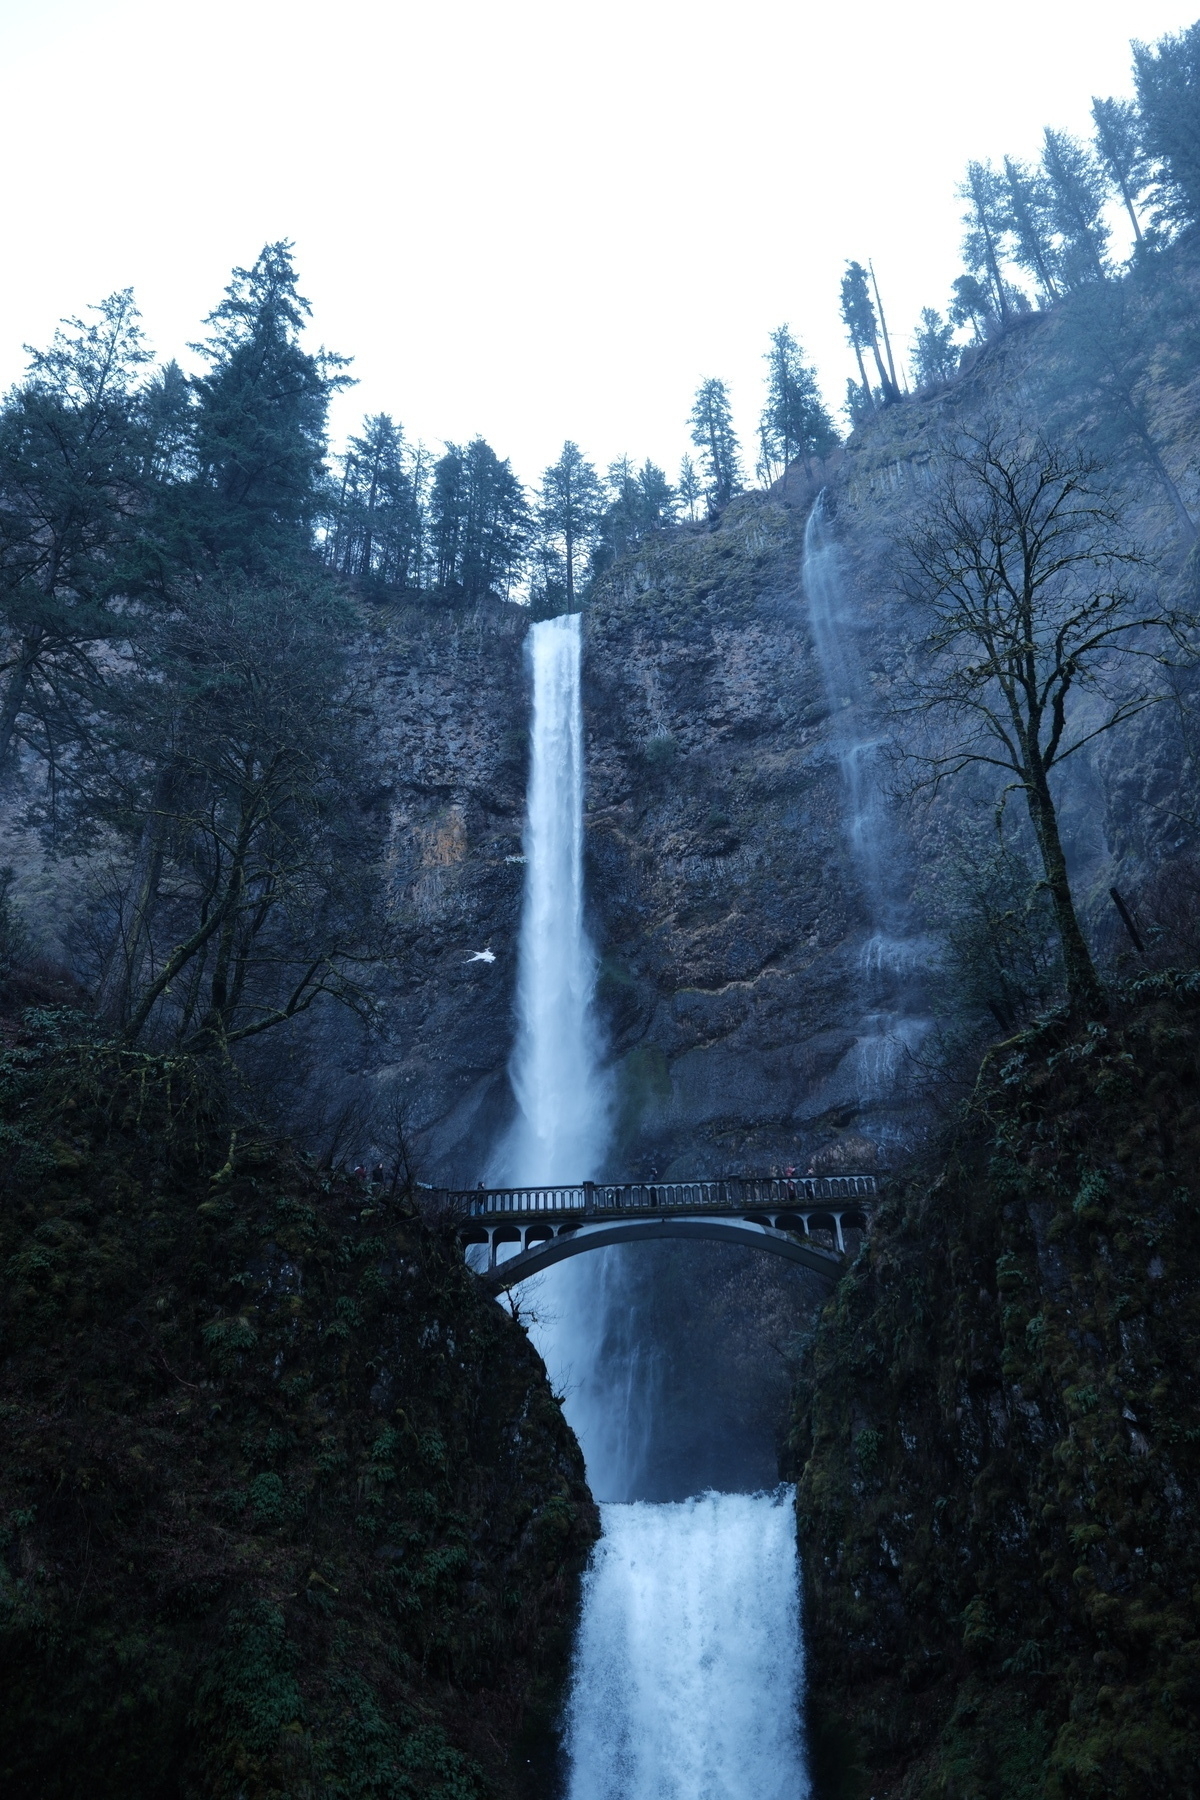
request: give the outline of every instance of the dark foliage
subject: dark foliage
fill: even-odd
[[[524,1334],[475,1288],[453,1239],[423,1225],[382,1189],[324,1175],[231,1118],[207,1071],[185,1057],[159,1059],[88,1038],[70,1015],[30,1015],[17,1047],[0,1059],[0,1260],[4,1281],[0,1482],[0,1779],[8,1796],[240,1796],[436,1796],[443,1800],[528,1791],[526,1733],[550,1701],[572,1607],[572,1581],[596,1529],[577,1451]]]
[[[1200,1424],[1193,1373],[1200,1350],[1200,983],[1165,973],[1132,986],[1104,1024],[1042,1026],[993,1050],[940,1174],[902,1187],[879,1214],[868,1245],[824,1316],[809,1348],[793,1442],[807,1580],[814,1743],[828,1796],[988,1796],[998,1800],[1142,1800],[1147,1793],[1194,1800],[1200,1763],[1200,1547],[1193,1500],[1200,1475]]]

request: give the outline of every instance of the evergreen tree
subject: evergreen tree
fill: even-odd
[[[1138,245],[1145,241],[1138,211],[1138,203],[1150,183],[1150,165],[1142,144],[1137,110],[1133,103],[1110,98],[1092,97],[1092,112],[1095,128],[1094,144],[1098,159],[1126,207]]]
[[[1060,241],[1058,262],[1066,285],[1073,288],[1088,280],[1103,279],[1107,272],[1107,247],[1109,231],[1103,215],[1107,196],[1104,177],[1086,146],[1066,133],[1045,128],[1042,168],[1050,194],[1049,216]]]
[[[197,474],[184,527],[200,554],[220,566],[270,575],[306,559],[320,503],[328,403],[333,392],[347,383],[344,358],[301,348],[300,335],[311,309],[297,290],[290,243],[266,245],[251,270],[235,269],[223,300],[206,321],[212,335],[200,346],[210,357],[209,371],[194,382],[196,397],[194,439]]]
[[[976,343],[983,341],[990,327],[996,323],[998,317],[992,304],[990,290],[974,275],[965,274],[956,278],[952,286],[952,297],[948,316],[954,325],[961,326],[969,323],[973,329]]]
[[[144,477],[151,486],[175,486],[195,478],[195,462],[192,427],[193,396],[190,382],[177,362],[172,359],[156,372],[143,391],[141,408],[144,425]]]
[[[953,343],[953,323],[942,319],[941,315],[933,308],[922,309],[913,347],[913,379],[918,388],[946,382],[957,372],[958,354]]]
[[[760,435],[764,480],[774,479],[774,471],[783,471],[797,458],[823,458],[838,443],[837,431],[820,395],[814,370],[804,362],[802,351],[786,324],[771,332],[770,349],[764,356],[768,366],[767,394],[760,422]]]
[[[963,246],[964,260],[969,273],[984,283],[990,298],[990,315],[1006,326],[1011,314],[1011,295],[1002,273],[1006,224],[1006,191],[1003,179],[990,162],[974,161],[968,164],[966,179],[957,192],[967,205],[963,220],[966,230]]]
[[[867,271],[860,263],[851,261],[848,265],[841,284],[841,316],[857,360],[863,389],[869,397],[871,390],[864,362],[864,352],[869,349],[872,353],[885,401],[898,400],[899,393],[885,366],[880,352],[878,319],[869,288]]]
[[[543,565],[548,568],[555,556],[559,559],[566,611],[577,611],[577,578],[592,545],[603,506],[603,489],[595,470],[574,442],[567,440],[557,462],[544,470],[537,509],[537,521],[541,532]]]
[[[702,382],[696,393],[690,419],[692,441],[701,452],[705,485],[705,494],[711,515],[719,512],[742,487],[741,455],[732,420],[732,414],[726,384],[717,378],[708,378]]]
[[[1034,278],[1047,302],[1058,298],[1058,288],[1055,277],[1055,249],[1053,241],[1052,202],[1048,185],[1043,175],[1006,156],[1004,163],[1007,208],[1005,223],[1012,236],[1014,261]]]
[[[852,379],[847,379],[846,387],[847,391],[844,410],[852,428],[860,424],[876,410],[875,402],[868,384],[855,383]]]
[[[592,566],[598,573],[655,531],[664,529],[675,521],[679,499],[662,470],[647,459],[640,471],[635,471],[628,456],[609,465],[607,484],[610,500],[600,519]]]
[[[1166,224],[1185,225],[1200,221],[1200,21],[1177,34],[1164,36],[1153,46],[1134,42],[1135,79],[1144,150],[1153,162],[1158,215]]]
[[[32,352],[27,381],[7,398],[0,416],[0,600],[7,632],[6,681],[0,706],[0,758],[6,757],[17,732],[53,758],[63,739],[63,715],[77,722],[102,684],[97,652],[115,632],[128,637],[132,622],[114,609],[144,571],[150,476],[155,462],[154,435],[148,427],[156,412],[142,386],[148,360],[131,290],[123,290],[94,307],[92,321],[65,320],[48,350]]]
[[[544,536],[540,536],[535,543],[530,558],[530,615],[535,620],[558,616],[568,610],[564,561],[561,550]]]
[[[419,483],[420,459],[406,454],[402,428],[385,413],[366,418],[360,435],[351,439],[341,463],[341,477],[330,489],[325,547],[326,562],[344,575],[387,588],[409,589],[420,586],[424,531],[423,509]]]
[[[446,453],[434,466],[430,498],[430,542],[435,590],[448,594],[455,586],[460,572],[466,529],[468,506],[466,459],[463,448],[448,443]]]
[[[690,456],[684,455],[681,460],[678,487],[679,502],[687,509],[688,519],[694,522],[696,514],[696,507],[703,496],[703,487],[700,477]]]
[[[468,447],[465,462],[466,508],[459,579],[466,599],[477,601],[492,593],[505,597],[524,561],[532,522],[525,494],[507,459],[501,460],[482,438],[476,437]]]

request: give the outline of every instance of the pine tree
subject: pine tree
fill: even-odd
[[[1104,218],[1106,191],[1105,179],[1086,146],[1066,133],[1045,128],[1042,168],[1050,193],[1050,220],[1061,241],[1058,260],[1065,285],[1075,288],[1085,281],[1104,278],[1108,272],[1107,249],[1109,230]]]
[[[1145,241],[1137,205],[1150,183],[1150,165],[1142,144],[1137,110],[1133,103],[1110,98],[1092,97],[1092,112],[1095,128],[1094,141],[1097,157],[1126,207],[1138,245]]]
[[[537,519],[541,532],[545,566],[555,556],[559,557],[566,611],[577,611],[577,580],[593,542],[603,505],[603,490],[594,468],[584,457],[577,444],[569,440],[564,443],[558,462],[544,470],[537,510]]]
[[[385,589],[408,589],[420,586],[424,530],[424,518],[418,482],[418,457],[408,454],[401,427],[386,413],[367,417],[360,435],[351,438],[341,462],[341,475],[328,486],[325,561],[342,574]]]
[[[697,390],[690,419],[692,441],[701,452],[705,484],[705,494],[711,515],[719,512],[742,487],[741,454],[732,421],[732,414],[726,384],[717,378],[707,378]]]
[[[1165,224],[1184,225],[1200,220],[1200,20],[1178,34],[1165,36],[1152,46],[1134,42],[1134,69],[1144,151],[1154,163],[1155,193],[1159,217]]]
[[[195,466],[192,426],[193,397],[191,385],[177,361],[172,359],[160,368],[143,390],[141,408],[145,431],[145,479],[153,485],[178,485],[194,478]]]
[[[977,344],[984,340],[990,327],[996,323],[998,317],[993,306],[990,291],[975,275],[964,274],[956,278],[952,286],[952,297],[948,316],[955,326],[971,324]]]
[[[687,510],[689,520],[694,521],[696,514],[696,506],[703,497],[703,485],[691,457],[685,454],[681,459],[678,487],[679,500]]]
[[[760,422],[763,480],[774,479],[774,471],[783,471],[797,458],[823,458],[838,443],[837,431],[820,395],[814,370],[804,362],[802,350],[786,324],[771,332],[770,348],[764,356],[768,366],[767,394]]]
[[[507,459],[501,460],[482,438],[476,437],[467,448],[465,463],[466,508],[459,579],[466,599],[478,601],[493,593],[506,598],[513,580],[523,564],[532,523],[525,494]]]
[[[305,560],[311,549],[313,524],[320,508],[327,412],[332,393],[347,383],[344,358],[302,349],[299,338],[311,308],[297,290],[290,243],[266,245],[251,270],[235,269],[224,298],[206,321],[213,331],[200,348],[210,356],[209,372],[195,380],[195,456],[197,473],[190,516],[184,523],[201,555],[217,565],[260,574],[281,573]]]
[[[928,307],[922,310],[913,346],[913,378],[918,388],[945,382],[956,373],[958,362],[958,354],[953,343],[953,323],[944,320],[936,310]]]
[[[1044,298],[1050,302],[1058,297],[1055,269],[1051,196],[1045,176],[1006,156],[1004,162],[1007,209],[1004,221],[1012,237],[1014,261],[1036,280]]]
[[[852,428],[856,427],[873,414],[876,409],[869,385],[857,383],[847,378],[844,412]]]
[[[610,498],[599,523],[596,546],[593,552],[593,567],[598,573],[640,543],[654,531],[662,530],[675,521],[679,499],[662,470],[648,459],[637,472],[626,455],[609,465],[607,486]]]
[[[150,354],[145,347],[131,290],[123,290],[92,308],[93,320],[65,320],[48,350],[31,352],[27,381],[9,396],[0,415],[0,601],[8,635],[7,679],[0,708],[0,759],[6,757],[17,731],[53,759],[61,752],[63,712],[74,720],[87,711],[102,683],[97,653],[115,631],[127,636],[132,624],[113,606],[139,585],[156,553],[147,539],[155,455],[150,423],[155,411],[142,386]]]
[[[963,247],[964,259],[969,273],[983,281],[989,293],[992,316],[1006,326],[1011,314],[1011,295],[1002,273],[1006,224],[1005,191],[1003,179],[990,162],[974,161],[968,164],[966,179],[957,191],[968,207],[962,218],[966,229]]]
[[[465,453],[461,447],[448,442],[445,454],[434,466],[430,498],[430,543],[435,591],[444,594],[450,593],[458,583],[467,521],[468,501]]]
[[[899,392],[884,365],[879,346],[879,328],[876,309],[869,290],[867,270],[859,263],[852,261],[848,265],[841,284],[841,316],[857,360],[863,389],[870,396],[871,389],[864,362],[864,352],[869,349],[872,353],[885,401],[899,400]]]

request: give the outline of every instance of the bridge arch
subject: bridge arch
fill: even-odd
[[[627,1219],[565,1228],[553,1235],[540,1231],[515,1255],[478,1272],[483,1283],[496,1292],[506,1289],[570,1257],[617,1244],[664,1238],[714,1241],[746,1247],[780,1257],[804,1267],[832,1284],[844,1266],[843,1258],[835,1252],[814,1246],[770,1225],[725,1217],[669,1218]],[[467,1241],[486,1242],[485,1233],[471,1233]],[[505,1232],[503,1241],[512,1242],[517,1234]]]
[[[443,1205],[459,1215],[459,1237],[470,1262],[486,1286],[497,1293],[569,1257],[617,1244],[657,1238],[688,1238],[736,1244],[786,1259],[833,1283],[860,1233],[866,1231],[877,1182],[870,1175],[825,1177],[731,1177],[723,1180],[494,1190],[442,1193]],[[500,1245],[517,1246],[516,1253],[502,1262],[496,1255]]]

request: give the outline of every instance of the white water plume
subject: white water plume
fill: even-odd
[[[526,871],[517,982],[518,1030],[510,1069],[518,1113],[501,1149],[493,1179],[512,1186],[582,1182],[599,1174],[609,1135],[609,1088],[600,1062],[598,1029],[593,1010],[596,958],[584,922],[583,821],[583,755],[580,616],[567,615],[534,624],[527,637],[533,684],[530,766],[524,841]],[[561,1263],[540,1276],[524,1298],[530,1310],[530,1330],[585,1452],[592,1489],[604,1498],[628,1498],[640,1467],[649,1410],[648,1355],[628,1337],[629,1309],[621,1294],[621,1250],[611,1249]]]
[[[847,1082],[859,1104],[884,1104],[898,1096],[912,1078],[913,1054],[931,1026],[921,1003],[921,973],[933,950],[928,938],[914,934],[897,876],[902,864],[891,807],[881,775],[880,758],[887,744],[873,715],[871,684],[857,646],[857,620],[821,493],[810,512],[805,531],[803,568],[810,628],[830,711],[831,730],[840,765],[843,819],[848,847],[861,887],[871,928],[857,955],[864,1009],[857,1038],[838,1070],[838,1083]]]
[[[566,1746],[570,1762],[568,1800],[804,1800],[810,1793],[798,1720],[803,1678],[793,1491],[783,1487],[772,1495],[708,1494],[680,1503],[603,1506],[603,1533],[585,1579],[583,1615],[566,1718]]]
[[[580,619],[576,613],[534,623],[527,637],[534,685],[525,836],[526,880],[519,944],[517,1002],[518,1026],[510,1073],[519,1112],[500,1155],[499,1179],[509,1185],[582,1182],[598,1175],[610,1128],[608,1092],[599,1061],[597,1028],[593,1010],[597,958],[585,930],[583,864],[583,744],[580,681],[581,650]]]
[[[841,769],[844,822],[851,853],[864,888],[873,922],[879,924],[891,910],[886,867],[890,833],[886,802],[880,782],[878,763],[883,742],[869,717],[870,685],[855,642],[855,622],[847,607],[847,588],[842,574],[837,547],[830,533],[823,492],[813,505],[806,524],[804,543],[804,580],[810,627],[830,710],[832,731]]]

